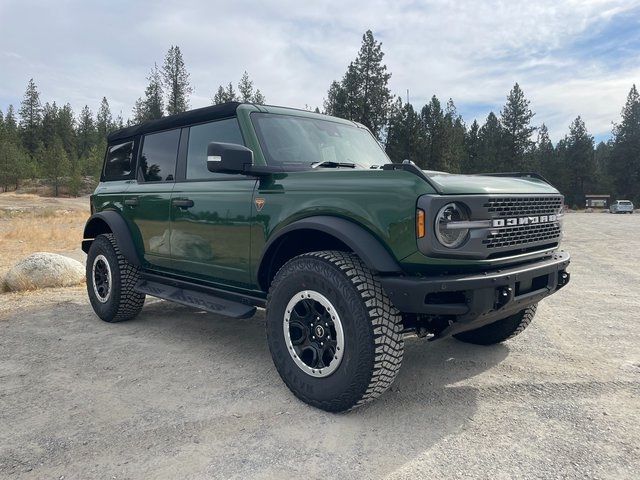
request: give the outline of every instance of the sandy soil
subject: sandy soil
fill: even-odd
[[[287,478],[290,474],[307,478],[497,478],[637,478],[640,462],[640,215],[568,214],[565,247],[573,256],[571,285],[542,303],[532,326],[515,339],[495,347],[473,347],[451,339],[430,344],[414,338],[408,340],[403,368],[392,390],[370,406],[348,414],[333,415],[308,407],[291,396],[273,368],[266,343],[262,313],[250,320],[232,320],[151,299],[135,321],[112,325],[95,318],[81,289],[55,290],[16,299],[12,310],[0,315],[0,478],[157,478]],[[2,295],[0,304],[13,296]]]

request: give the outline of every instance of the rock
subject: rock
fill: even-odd
[[[5,275],[4,286],[7,291],[18,291],[52,287],[62,287],[76,285],[84,281],[85,277],[85,266],[77,261],[61,255],[50,253],[40,252],[30,255],[19,262]]]

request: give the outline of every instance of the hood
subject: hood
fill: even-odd
[[[557,189],[540,179],[529,177],[524,178],[512,177],[499,177],[484,175],[467,175],[449,174],[441,172],[424,171],[434,183],[439,186],[443,194],[447,195],[470,194],[558,194]]]

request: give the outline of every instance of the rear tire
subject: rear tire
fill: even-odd
[[[268,343],[275,366],[282,379],[296,397],[313,406],[331,412],[345,411],[364,404],[378,397],[390,387],[398,372],[403,358],[404,347],[400,312],[395,309],[370,271],[356,255],[338,251],[322,251],[300,255],[287,262],[278,272],[270,288],[266,315]]]
[[[491,345],[505,341],[518,335],[527,328],[533,319],[537,308],[537,303],[522,310],[515,314],[475,330],[464,332],[454,335],[455,338],[463,342],[479,345]]]
[[[139,279],[139,269],[129,263],[121,253],[113,234],[102,234],[95,238],[91,245],[87,256],[86,271],[86,282],[88,295],[92,306],[96,314],[103,320],[107,322],[118,322],[132,319],[141,311],[146,295],[137,292],[134,287]]]

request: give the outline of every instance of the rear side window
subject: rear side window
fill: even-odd
[[[186,176],[188,180],[213,178],[216,174],[208,171],[207,166],[207,147],[210,142],[217,142],[230,143],[244,145],[242,135],[236,118],[226,119],[190,127],[189,135],[187,161]]]
[[[174,181],[175,176],[176,162],[180,133],[180,129],[175,129],[168,131],[146,135],[143,140],[142,152],[140,158],[140,169],[145,182]]]
[[[133,166],[133,153],[134,141],[122,143],[121,144],[113,145],[108,148],[104,170],[104,181],[115,180],[121,180],[129,177],[132,172]]]

